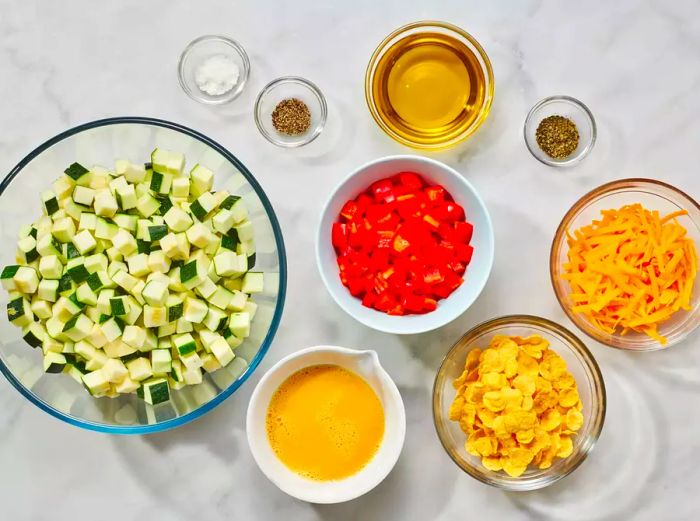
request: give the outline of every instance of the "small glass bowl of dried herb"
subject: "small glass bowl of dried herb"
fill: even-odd
[[[308,144],[320,135],[325,125],[327,117],[327,106],[325,98],[318,87],[308,80],[298,77],[289,76],[276,79],[264,87],[258,96],[255,105],[254,114],[256,125],[263,136],[269,141],[277,146],[289,148],[298,147]]]
[[[552,96],[539,101],[529,112],[525,121],[524,130],[525,141],[528,149],[536,159],[550,166],[571,166],[581,161],[591,150],[595,142],[597,133],[595,120],[591,112],[581,101],[569,96]]]

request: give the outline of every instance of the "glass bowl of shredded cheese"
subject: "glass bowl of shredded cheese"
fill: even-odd
[[[602,430],[606,412],[606,393],[603,378],[597,363],[583,342],[567,329],[544,318],[525,315],[513,315],[493,319],[475,327],[454,344],[443,360],[436,376],[433,391],[433,417],[438,436],[447,454],[465,472],[482,482],[509,491],[536,490],[552,484],[575,470],[592,450]]]
[[[683,340],[700,324],[700,294],[696,282],[698,267],[697,251],[700,244],[700,205],[690,196],[669,184],[649,179],[626,179],[605,184],[584,195],[565,215],[555,234],[550,255],[550,275],[557,299],[565,312],[578,328],[594,339],[611,347],[640,351],[649,351],[665,348]]]

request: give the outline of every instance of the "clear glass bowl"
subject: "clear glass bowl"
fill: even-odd
[[[234,393],[256,368],[268,350],[280,322],[286,291],[286,256],[280,226],[268,198],[255,178],[238,159],[222,146],[200,133],[178,124],[156,119],[136,117],[121,117],[90,122],[68,130],[40,145],[14,167],[1,183],[2,206],[0,210],[1,236],[5,244],[15,244],[20,225],[33,222],[41,213],[39,192],[48,187],[67,166],[76,160],[85,166],[100,165],[111,168],[115,159],[125,158],[135,162],[146,161],[155,146],[184,152],[190,166],[200,161],[216,172],[215,187],[241,195],[246,202],[254,228],[257,253],[256,269],[265,273],[265,292],[254,298],[259,306],[249,338],[236,349],[236,358],[229,366],[211,374],[205,373],[203,384],[172,392],[172,401],[153,407],[131,394],[113,398],[92,398],[85,389],[66,374],[43,374],[41,349],[33,349],[22,339],[21,330],[10,324],[3,312],[0,322],[0,370],[20,393],[39,408],[68,423],[87,429],[116,434],[139,434],[156,432],[180,426],[203,415]],[[0,264],[14,264],[14,247],[0,250]],[[7,291],[1,290],[0,301],[4,310],[8,300]]]
[[[675,187],[659,181],[648,179],[624,179],[605,184],[589,192],[576,202],[563,218],[555,234],[550,253],[550,276],[556,296],[562,308],[576,326],[592,338],[611,347],[640,351],[650,351],[668,347],[681,341],[700,325],[700,294],[697,279],[691,301],[691,311],[679,310],[668,320],[659,326],[659,333],[667,338],[668,342],[665,346],[642,333],[630,332],[624,336],[619,334],[608,334],[599,330],[582,314],[573,312],[569,296],[570,288],[567,282],[562,279],[562,266],[567,261],[568,247],[565,232],[575,230],[600,217],[601,210],[616,209],[628,204],[640,203],[649,210],[658,210],[662,215],[681,210],[687,210],[688,215],[679,217],[678,221],[688,230],[688,234],[695,242],[696,250],[700,252],[700,205],[690,196]]]
[[[301,77],[288,76],[275,79],[263,88],[256,99],[254,111],[254,117],[257,127],[262,135],[270,142],[280,147],[291,148],[303,146],[311,142],[319,136],[325,125],[327,117],[327,103],[320,89],[313,83]],[[306,104],[311,114],[311,121],[308,131],[298,135],[286,135],[277,131],[272,124],[272,114],[277,104],[286,99],[297,98]]]
[[[365,74],[365,97],[371,115],[382,130],[393,139],[402,144],[413,148],[438,150],[450,147],[466,139],[474,133],[487,118],[494,98],[495,84],[491,63],[485,51],[475,38],[462,29],[452,24],[436,21],[418,21],[399,28],[387,36],[378,46],[371,57]],[[484,89],[485,93],[483,102],[479,110],[479,115],[466,129],[455,135],[451,134],[438,138],[426,138],[417,132],[411,138],[394,131],[392,124],[387,122],[378,107],[373,88],[376,72],[381,59],[388,50],[397,42],[407,37],[420,35],[424,33],[438,33],[450,36],[458,41],[466,47],[476,59],[485,79]]]
[[[205,35],[195,39],[183,50],[178,63],[178,78],[183,91],[191,98],[203,104],[216,105],[230,102],[241,94],[247,82],[250,71],[250,64],[248,56],[243,47],[236,41],[227,37],[218,35]],[[200,89],[195,80],[197,68],[206,60],[215,55],[221,55],[227,57],[239,67],[239,77],[232,89],[220,95],[210,95]]]
[[[530,153],[538,160],[547,165],[557,167],[574,166],[590,153],[596,141],[597,133],[595,120],[590,110],[581,101],[569,96],[552,96],[542,100],[533,106],[526,118],[524,126],[524,132],[525,142]],[[543,119],[553,115],[559,115],[568,118],[576,125],[579,135],[579,142],[577,148],[567,157],[563,159],[555,159],[546,154],[538,145],[536,139],[536,130]]]
[[[525,315],[513,315],[493,319],[477,326],[465,334],[447,353],[437,373],[433,390],[433,417],[438,436],[446,452],[462,470],[482,482],[508,491],[527,491],[545,487],[559,480],[577,468],[593,448],[602,430],[606,412],[606,393],[602,375],[598,366],[590,351],[575,335],[560,325],[543,318]],[[494,335],[527,336],[537,334],[548,340],[552,349],[566,361],[569,370],[576,380],[580,397],[583,404],[584,425],[573,438],[574,446],[572,454],[565,459],[556,458],[550,468],[542,470],[531,466],[520,477],[512,477],[502,471],[493,471],[486,469],[478,458],[468,453],[465,448],[466,437],[458,423],[449,419],[449,410],[456,393],[452,383],[463,371],[467,355],[473,349],[487,347]]]

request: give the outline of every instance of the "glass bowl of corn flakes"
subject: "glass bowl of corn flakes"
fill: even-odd
[[[579,466],[595,445],[603,426],[606,409],[606,392],[601,372],[590,351],[577,337],[565,328],[544,318],[525,315],[513,315],[493,319],[477,326],[465,334],[447,353],[437,373],[433,390],[433,418],[440,441],[450,457],[465,472],[484,483],[509,491],[527,491],[545,487],[561,479]]]

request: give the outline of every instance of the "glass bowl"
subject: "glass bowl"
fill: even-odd
[[[576,336],[562,326],[543,318],[525,315],[513,315],[493,319],[476,326],[455,343],[445,357],[437,373],[433,390],[433,417],[438,436],[446,452],[462,470],[482,482],[508,491],[527,491],[545,487],[559,480],[577,468],[593,448],[602,430],[606,412],[606,392],[601,372],[590,351]],[[520,477],[512,477],[502,471],[493,471],[486,469],[478,458],[468,453],[465,448],[466,437],[458,423],[449,419],[449,410],[456,393],[451,383],[463,372],[467,355],[474,348],[487,346],[494,335],[527,336],[537,334],[548,340],[552,349],[566,361],[569,370],[576,380],[580,397],[583,404],[584,425],[573,438],[574,446],[572,454],[564,459],[556,458],[550,468],[541,470],[531,465]]]
[[[700,292],[697,285],[691,298],[691,311],[678,310],[669,320],[659,325],[659,333],[668,339],[665,346],[642,333],[630,332],[625,335],[605,333],[599,330],[580,313],[574,313],[568,295],[570,291],[568,283],[561,278],[563,265],[567,259],[568,247],[565,233],[589,224],[592,220],[600,217],[600,211],[619,207],[633,203],[640,203],[649,210],[658,210],[662,215],[685,209],[689,215],[679,217],[677,221],[688,230],[688,234],[695,242],[696,250],[700,250],[700,205],[690,196],[675,187],[656,180],[638,178],[614,181],[603,185],[589,192],[576,202],[563,218],[555,234],[550,253],[550,276],[556,296],[562,308],[578,328],[592,338],[611,347],[640,351],[651,351],[668,347],[681,341],[700,325]]]
[[[43,374],[41,350],[31,348],[22,338],[20,329],[10,324],[3,312],[0,322],[0,371],[23,396],[41,409],[66,422],[87,429],[115,434],[141,434],[161,431],[182,425],[210,411],[237,390],[256,368],[268,350],[280,322],[286,291],[286,257],[280,226],[268,198],[255,178],[238,159],[222,146],[200,133],[183,126],[166,121],[139,117],[121,117],[90,122],[68,130],[40,145],[13,168],[0,185],[3,205],[0,209],[1,235],[6,244],[15,244],[20,225],[32,222],[41,214],[40,193],[72,162],[77,161],[86,166],[99,165],[110,167],[118,157],[134,162],[143,161],[156,146],[184,152],[190,166],[200,161],[215,172],[215,189],[226,189],[244,198],[254,227],[257,252],[256,268],[265,273],[265,292],[255,296],[258,309],[249,338],[235,350],[237,356],[230,365],[214,373],[205,373],[203,384],[172,391],[172,400],[154,407],[132,395],[123,395],[117,398],[94,398],[68,375]],[[14,264],[14,248],[3,248],[0,254],[1,265]],[[7,291],[0,292],[3,310],[8,300]]]
[[[594,145],[597,135],[595,119],[587,106],[573,97],[560,95],[548,97],[535,104],[527,115],[524,126],[524,138],[528,149],[535,158],[546,165],[557,167],[571,166],[578,163],[589,154]],[[579,142],[577,148],[567,157],[563,159],[555,159],[546,154],[539,146],[536,141],[536,130],[543,119],[553,115],[565,116],[575,124],[579,134]]]
[[[402,144],[413,148],[438,150],[450,147],[466,139],[474,133],[486,119],[490,111],[494,95],[495,83],[491,63],[485,51],[475,38],[461,28],[448,23],[436,21],[418,21],[399,28],[387,36],[378,46],[372,55],[368,64],[365,77],[365,97],[371,115],[382,130],[393,139]],[[411,130],[407,125],[403,133],[397,132],[386,120],[378,105],[378,101],[373,88],[378,66],[382,58],[391,47],[400,40],[411,37],[417,38],[426,33],[435,33],[444,34],[455,39],[467,49],[477,61],[485,80],[483,101],[479,109],[479,114],[469,126],[456,134],[450,133],[438,137],[428,136],[416,130]]]
[[[318,137],[324,128],[327,117],[327,106],[325,98],[319,88],[313,83],[301,77],[288,76],[275,79],[263,88],[255,101],[254,116],[257,127],[262,135],[270,142],[280,147],[289,148],[299,147],[308,144]],[[277,131],[272,124],[272,114],[277,104],[286,99],[297,98],[306,104],[311,114],[311,123],[307,131],[298,135],[286,135]]]
[[[230,102],[241,94],[249,77],[250,69],[250,64],[248,56],[243,47],[235,41],[227,37],[218,35],[205,35],[195,39],[183,50],[178,63],[178,77],[181,88],[191,98],[203,104],[216,105]],[[195,79],[197,69],[207,58],[219,55],[227,57],[237,65],[240,72],[238,80],[230,90],[220,95],[210,95],[200,89]]]

